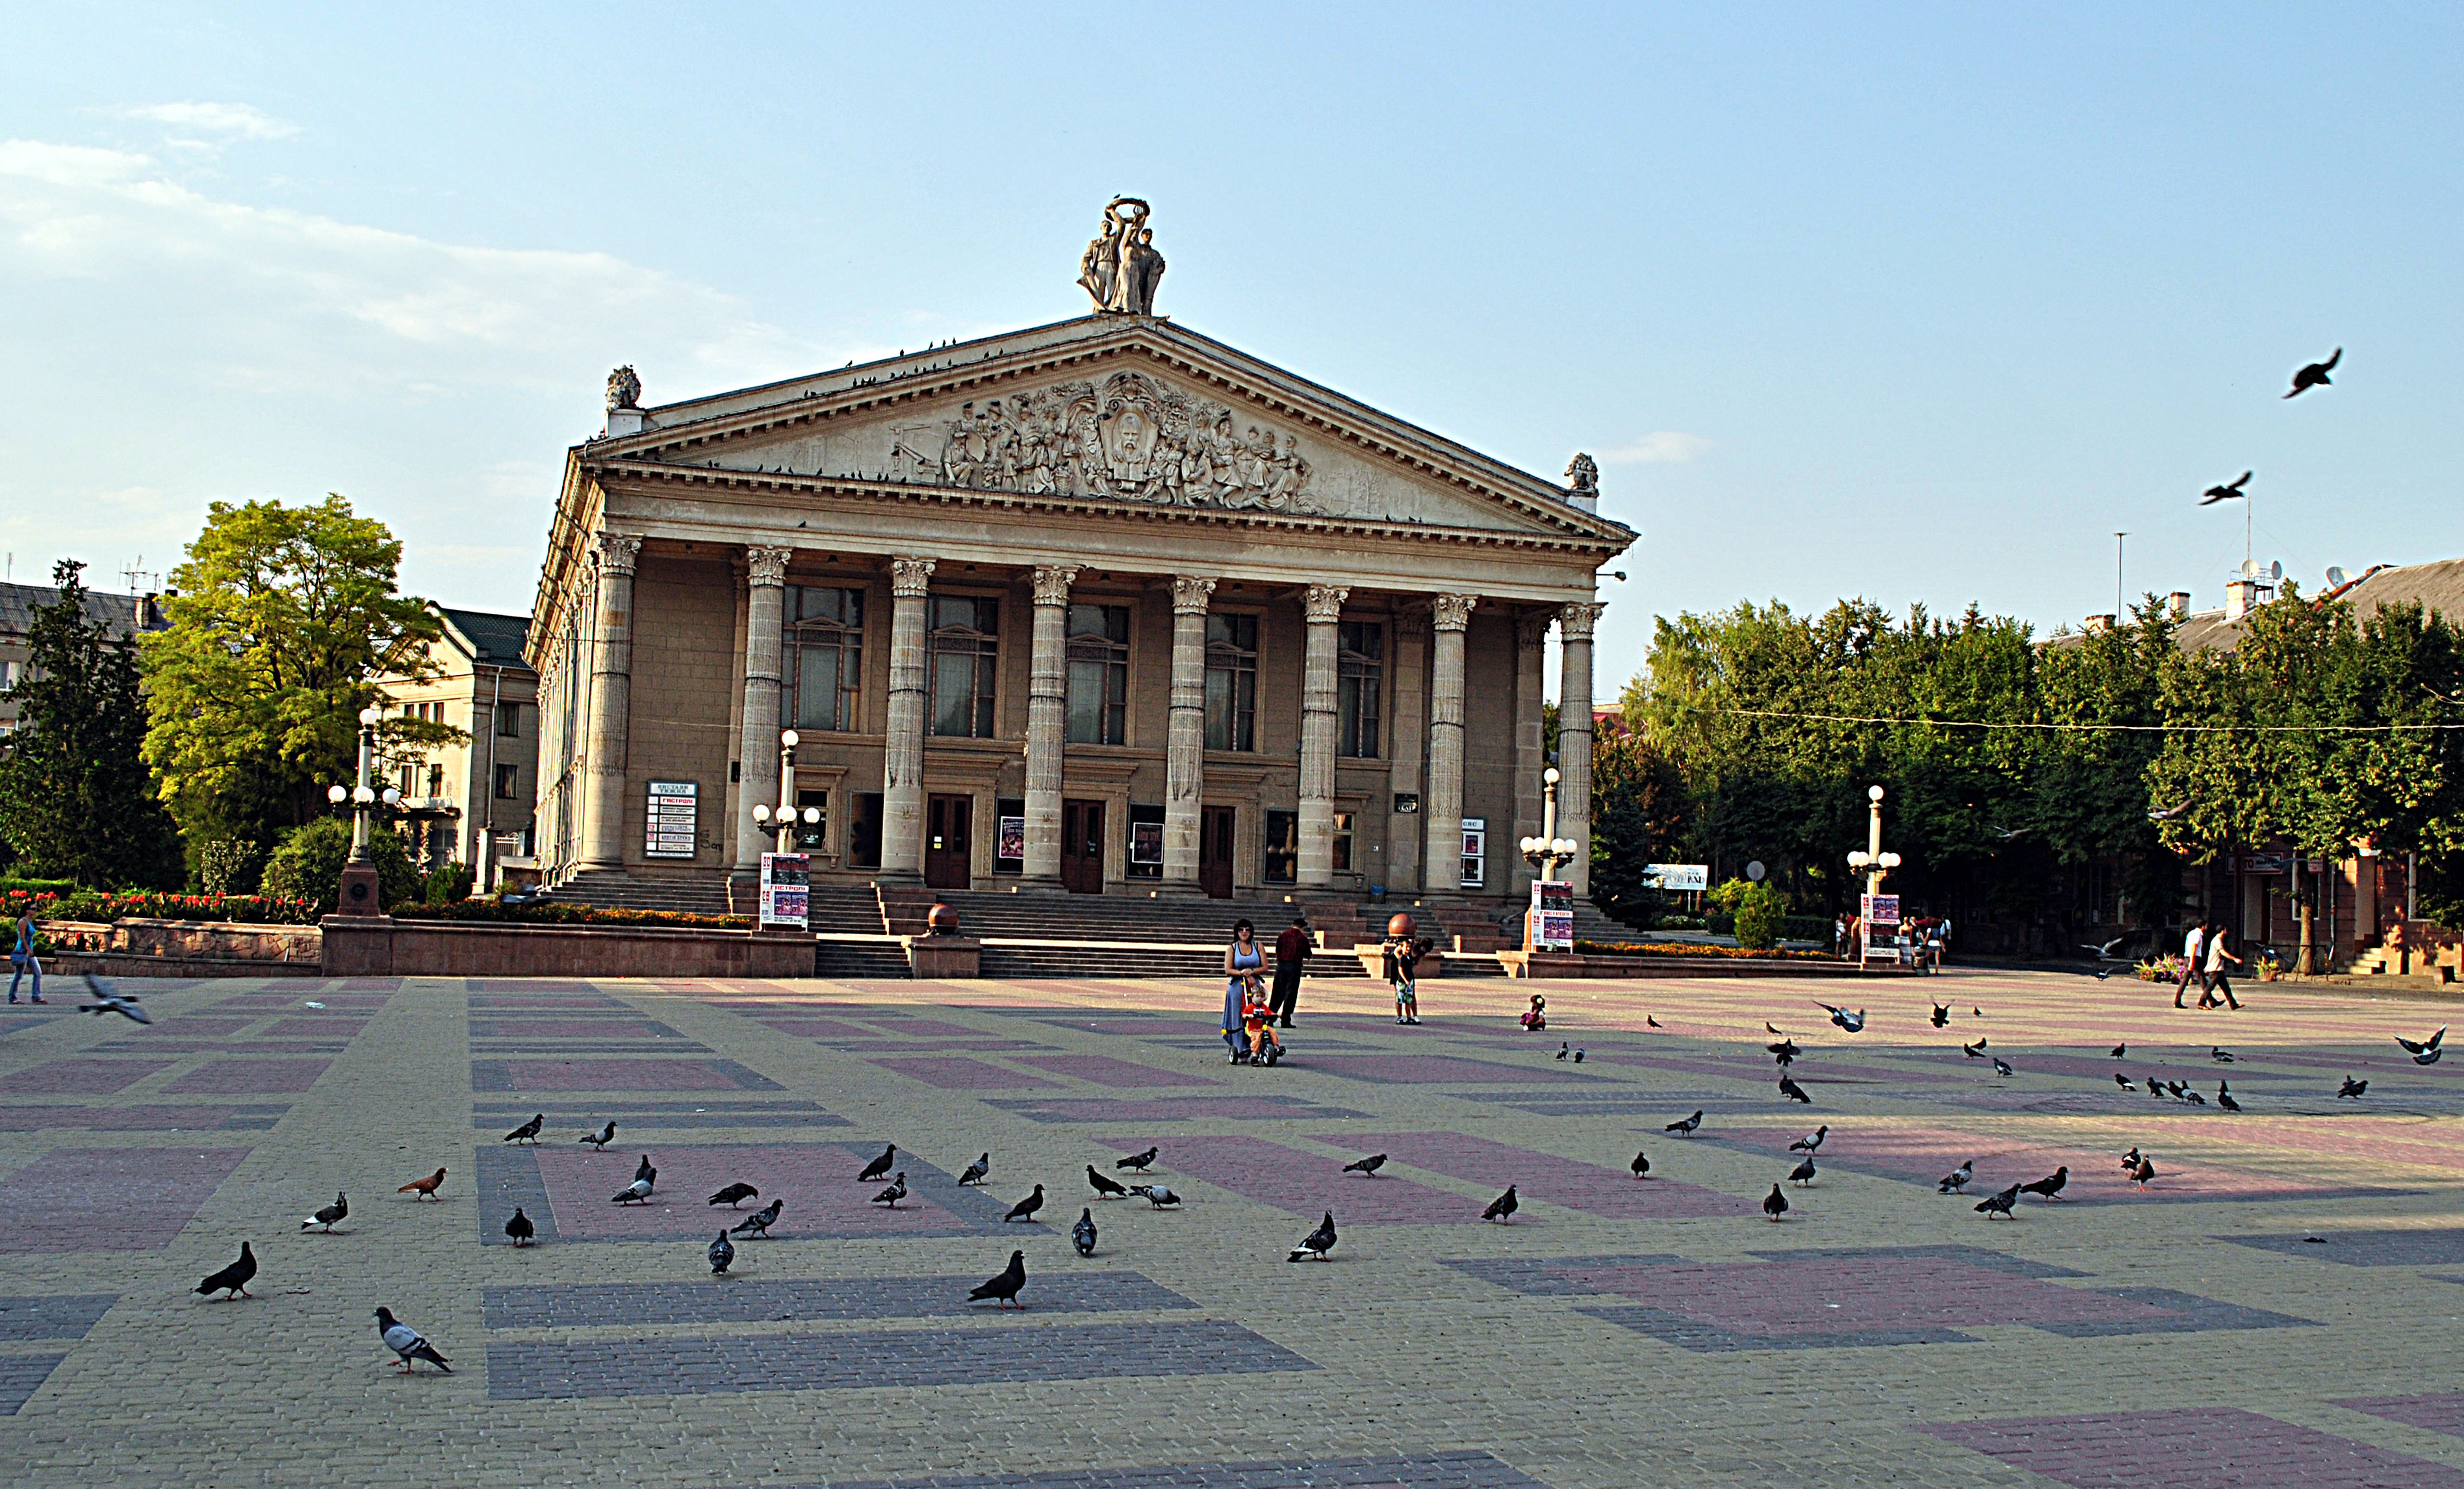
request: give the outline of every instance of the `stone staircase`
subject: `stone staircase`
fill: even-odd
[[[587,869],[578,872],[540,897],[552,902],[609,909],[647,909],[708,915],[751,914],[751,908],[736,909],[730,906],[728,881],[723,874],[619,869]]]

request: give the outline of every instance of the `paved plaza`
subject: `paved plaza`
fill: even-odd
[[[2418,1067],[2395,1044],[2447,1021],[2445,1002],[2250,985],[2240,1014],[2175,1012],[2167,989],[2056,973],[1973,972],[1921,978],[1646,981],[1551,985],[1545,1036],[1513,1027],[1528,986],[1490,979],[1428,984],[1420,1027],[1397,1028],[1368,982],[1311,982],[1280,1068],[1229,1067],[1214,1028],[1221,984],[374,980],[139,983],[154,1024],[77,1016],[72,979],[0,1021],[0,1465],[22,1485],[850,1485],[1489,1489],[1678,1485],[2464,1486],[2464,1237],[2457,1062]],[[1090,1196],[1084,1171],[1150,1147],[1179,1208]],[[1814,1177],[1776,1224],[1760,1208],[1800,1136],[1828,1124]],[[371,1319],[386,1304],[453,1363],[401,1376]],[[733,1276],[710,1276],[709,1239],[775,1197],[784,1206],[769,1239],[739,1237]],[[2021,1196],[2008,1221],[1973,1209],[1989,1193],[2068,1166],[2061,1200]],[[191,1291],[249,1240],[261,1264],[247,1301]],[[965,1302],[1018,1249],[1026,1255],[1023,1311]],[[911,1195],[891,1211],[855,1175],[890,1143]],[[1794,1038],[1806,1106],[1780,1098],[1765,1021]],[[1329,1208],[1342,1236],[1327,1264],[1284,1260]],[[659,1171],[649,1204],[613,1205],[646,1153]],[[352,1213],[330,1236],[299,1223],[341,1190]],[[1863,1034],[1832,1028],[1815,998],[1867,1008]],[[761,1192],[732,1214],[704,1196],[737,1180]],[[1034,1224],[1002,1218],[1039,1182],[1049,1197]],[[1522,1201],[1509,1225],[1480,1218],[1508,1183]],[[1101,1231],[1090,1259],[1067,1234],[1084,1207]],[[2205,1106],[2146,1093],[2148,1079],[2188,1082]],[[538,1246],[506,1242],[516,1205],[537,1223]],[[1938,1178],[1972,1159],[1969,1195],[1938,1193]],[[2144,1191],[2121,1168],[2135,1146],[2156,1168]],[[444,1166],[436,1201],[395,1192]],[[1369,1152],[1389,1155],[1375,1178],[1342,1170]],[[538,1112],[537,1147],[499,1140]],[[605,1152],[576,1141],[615,1120]],[[1697,1136],[1661,1130],[1700,1108]],[[956,1182],[984,1153],[988,1184]]]

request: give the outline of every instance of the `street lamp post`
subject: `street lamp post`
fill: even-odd
[[[1881,850],[1881,803],[1886,792],[1881,784],[1869,786],[1869,832],[1867,848],[1848,853],[1847,861],[1852,868],[1867,875],[1866,895],[1869,909],[1871,899],[1880,894],[1882,881],[1888,871],[1899,866],[1903,862],[1900,855]],[[1865,946],[1870,949],[1873,927],[1866,915],[1859,915]]]
[[[1580,843],[1557,836],[1557,792],[1561,775],[1555,766],[1544,770],[1544,820],[1542,836],[1522,838],[1517,846],[1542,881],[1556,881],[1563,865],[1573,858],[1580,849]],[[1535,951],[1536,919],[1527,914],[1525,951]]]
[[[370,810],[378,799],[372,777],[377,727],[383,716],[381,709],[371,706],[359,712],[360,733],[355,784],[346,792],[339,784],[328,789],[328,799],[339,807],[346,798],[353,807],[352,844],[340,877],[337,912],[346,915],[381,915],[380,879],[370,853]],[[399,799],[399,794],[389,787],[384,795],[388,805]]]
[[[766,827],[775,824],[777,836],[775,852],[785,853],[795,852],[795,829],[800,819],[805,826],[818,826],[824,818],[820,807],[804,807],[800,810],[796,804],[794,752],[801,739],[797,732],[788,729],[781,734],[781,768],[780,803],[777,809],[758,802],[751,810],[757,824]]]

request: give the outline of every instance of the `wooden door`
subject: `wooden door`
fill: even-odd
[[[1061,876],[1065,887],[1071,893],[1101,894],[1103,890],[1104,803],[1099,800],[1065,799],[1063,806],[1063,826],[1061,849]]]
[[[971,825],[973,798],[965,795],[934,794],[929,798],[927,844],[925,858],[925,882],[930,887],[963,890],[970,887],[972,871],[972,845]]]
[[[1235,820],[1235,809],[1230,806],[1208,805],[1202,808],[1200,856],[1199,878],[1202,889],[1210,898],[1228,899],[1232,896]]]

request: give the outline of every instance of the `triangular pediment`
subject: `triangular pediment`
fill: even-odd
[[[578,449],[577,458],[607,474],[634,463],[824,481],[862,481],[1105,507],[1177,507],[1218,514],[1531,537],[1621,551],[1635,534],[1571,499],[1570,492],[1157,318],[1098,315],[801,379],[641,410],[639,432],[617,432]]]

